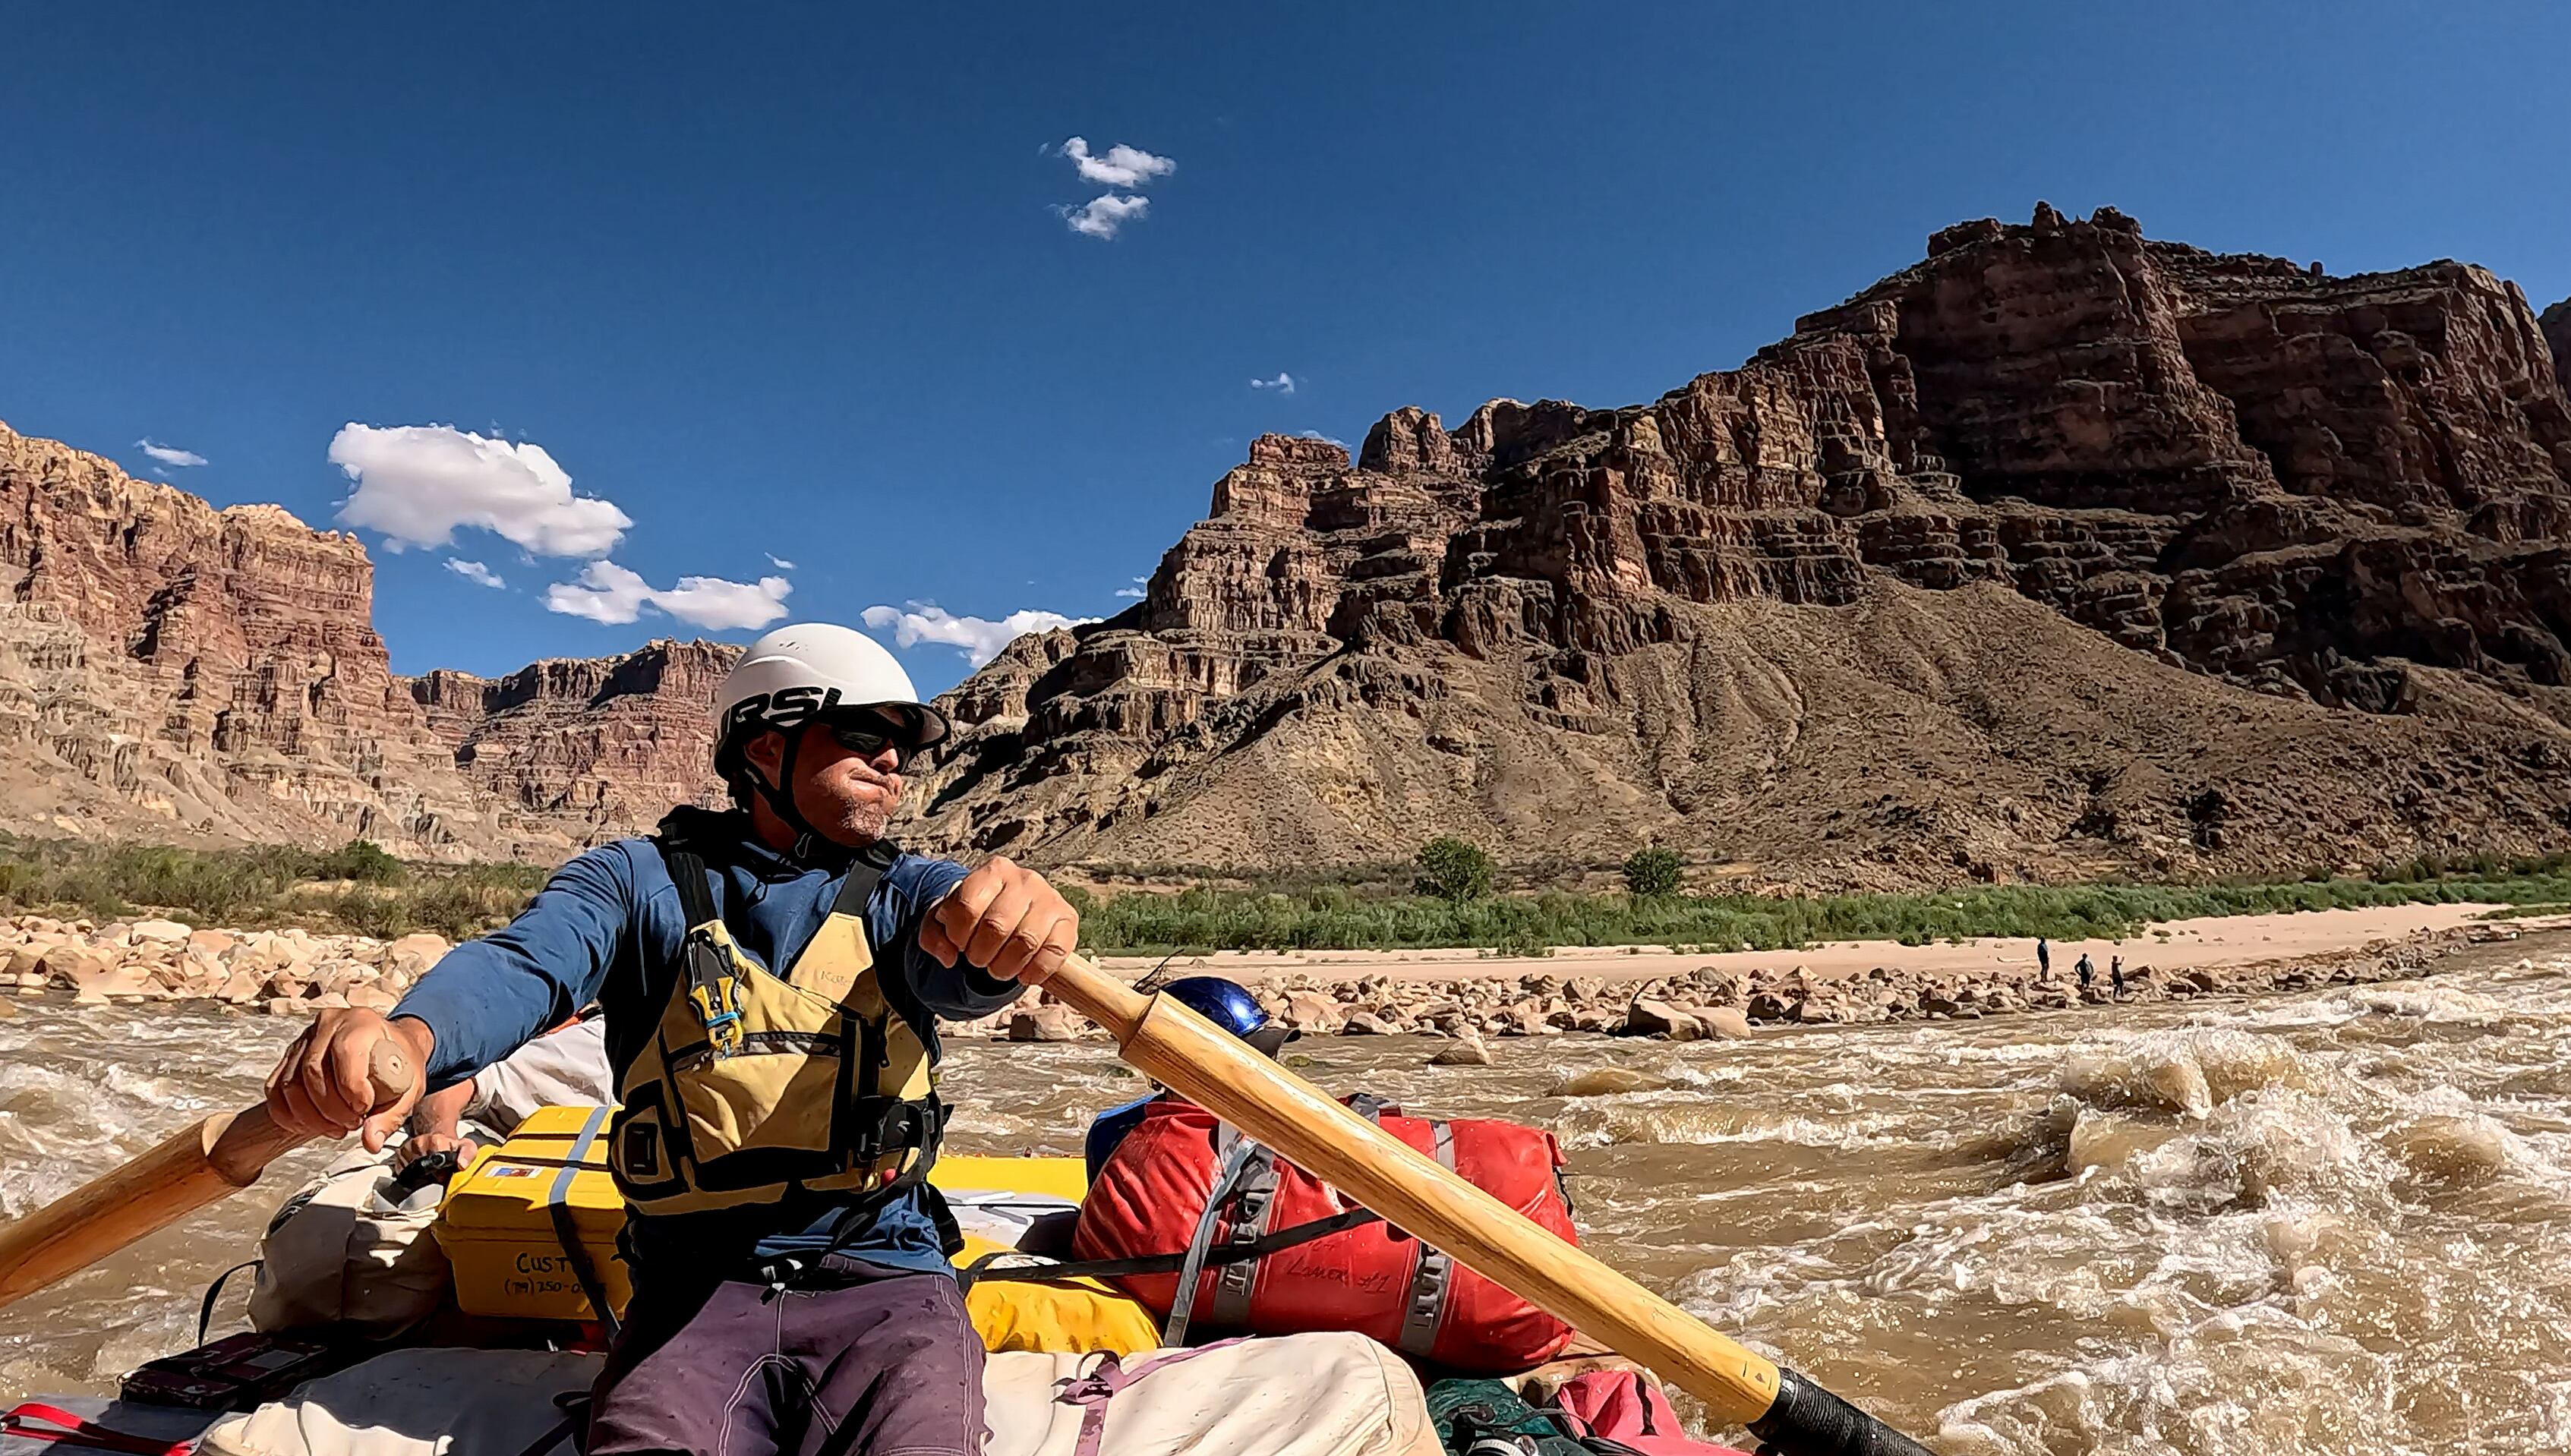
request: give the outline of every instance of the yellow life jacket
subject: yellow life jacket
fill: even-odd
[[[631,1208],[645,1214],[677,1214],[778,1202],[797,1192],[885,1195],[922,1182],[933,1159],[946,1116],[928,1050],[930,1015],[900,978],[877,975],[867,932],[866,906],[893,854],[885,844],[854,862],[825,918],[785,975],[774,974],[736,942],[715,906],[702,856],[665,839],[659,842],[689,926],[654,1034],[622,1074],[611,1167]]]

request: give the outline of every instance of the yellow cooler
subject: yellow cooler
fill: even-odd
[[[631,1296],[630,1273],[615,1252],[626,1210],[608,1167],[608,1128],[614,1110],[606,1107],[560,1107],[538,1110],[501,1146],[483,1151],[450,1186],[433,1228],[453,1267],[457,1304],[468,1313],[488,1316],[587,1321],[598,1318],[585,1286],[595,1284],[620,1314]]]
[[[453,1268],[457,1305],[467,1313],[498,1317],[562,1320],[596,1320],[585,1285],[594,1281],[620,1316],[631,1296],[630,1272],[615,1250],[627,1213],[607,1164],[612,1107],[559,1107],[537,1110],[506,1143],[484,1151],[451,1183],[433,1228]],[[1076,1204],[1087,1191],[1084,1164],[1077,1158],[948,1157],[932,1166],[930,1183],[966,1199],[966,1191],[1037,1196]]]

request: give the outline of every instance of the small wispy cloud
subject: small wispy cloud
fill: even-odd
[[[1123,227],[1148,215],[1150,202],[1134,192],[1176,171],[1176,160],[1122,144],[1113,145],[1103,154],[1093,153],[1084,137],[1074,136],[1047,152],[1071,160],[1080,180],[1120,190],[1103,194],[1082,205],[1057,205],[1054,210],[1073,233],[1103,240],[1115,239]]]
[[[975,669],[987,664],[1011,642],[1026,634],[1049,631],[1100,620],[1095,618],[1075,618],[1044,610],[1020,610],[996,621],[972,616],[955,616],[932,603],[912,602],[904,610],[882,605],[867,607],[860,618],[871,631],[892,633],[897,646],[907,649],[926,642],[956,647]]]
[[[785,577],[768,576],[753,584],[701,576],[680,577],[672,589],[656,589],[632,569],[604,560],[591,562],[573,583],[557,583],[548,588],[545,602],[550,611],[611,625],[632,624],[648,607],[709,631],[765,627],[785,615],[784,601],[792,589]]]
[[[781,571],[791,571],[796,569],[795,563],[780,558],[771,553],[768,557],[773,567]]]
[[[1307,439],[1314,440],[1346,448],[1346,441],[1330,436],[1316,430],[1306,429],[1297,432],[1297,437]]]
[[[1114,239],[1125,224],[1148,215],[1150,200],[1137,196],[1108,195],[1102,195],[1079,207],[1057,206],[1055,211],[1065,219],[1070,232],[1107,241]]]
[[[444,564],[447,570],[479,586],[494,589],[505,588],[505,582],[481,562],[477,561],[449,558]]]
[[[1249,382],[1251,387],[1256,390],[1274,390],[1286,395],[1295,394],[1298,381],[1289,373],[1282,371],[1272,379],[1253,378]]]
[[[1134,189],[1146,186],[1153,180],[1174,173],[1177,166],[1175,160],[1122,144],[1112,145],[1104,155],[1093,155],[1085,139],[1075,135],[1061,144],[1056,153],[1073,162],[1081,180],[1116,188]]]
[[[153,441],[146,437],[135,442],[145,455],[163,466],[178,468],[202,467],[209,463],[207,457],[193,451]]]
[[[1119,589],[1113,594],[1119,598],[1140,600],[1147,596],[1146,588],[1149,580],[1147,577],[1137,577],[1130,579],[1133,585],[1126,588]]]

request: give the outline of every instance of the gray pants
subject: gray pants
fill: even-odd
[[[642,1284],[595,1388],[586,1451],[591,1456],[679,1453],[701,1456],[977,1456],[984,1438],[982,1395],[983,1348],[951,1275],[892,1272],[835,1257],[785,1291],[739,1279],[676,1281],[655,1277]]]

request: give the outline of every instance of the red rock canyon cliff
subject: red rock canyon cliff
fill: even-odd
[[[905,837],[924,847],[1036,859],[1254,866],[1400,858],[1433,833],[1464,832],[1513,860],[1610,860],[1655,839],[1764,880],[1816,886],[2359,865],[2419,852],[2571,844],[2571,302],[2536,315],[2514,285],[2460,262],[2357,276],[2151,241],[2112,209],[2078,222],[2041,207],[2031,225],[1965,224],[1936,235],[1922,262],[1799,323],[1795,336],[1642,406],[1490,402],[1453,430],[1417,408],[1387,414],[1356,455],[1314,440],[1263,437],[1153,574],[1145,600],[1112,621],[1020,640],[946,697],[959,737],[916,773]],[[618,659],[543,661],[496,681],[448,671],[396,679],[370,626],[371,566],[357,542],[264,506],[219,510],[77,449],[0,432],[0,825],[37,831],[332,842],[363,834],[409,854],[547,856],[649,823],[674,799],[712,797],[704,706],[736,648],[665,641]]]
[[[1037,858],[1265,865],[1401,857],[1432,833],[1463,832],[1516,859],[1615,857],[1656,838],[1795,883],[1839,884],[2355,864],[2422,851],[2571,843],[2571,409],[2537,318],[2515,286],[2465,263],[2359,276],[2152,242],[2112,209],[2079,223],[2041,207],[2031,225],[1965,224],[1933,237],[1925,261],[1800,323],[1796,336],[1640,407],[1493,401],[1453,431],[1415,408],[1385,416],[1352,462],[1335,445],[1270,436],[1215,487],[1212,512],[1164,558],[1142,602],[1112,621],[1019,642],[948,697],[964,732],[918,784],[914,841]]]
[[[657,816],[672,798],[705,788],[704,705],[733,648],[659,642],[622,660],[538,664],[495,685],[444,672],[414,683],[395,678],[371,622],[372,565],[353,536],[313,531],[276,506],[214,508],[193,494],[130,477],[109,460],[0,426],[0,824],[29,833],[282,841],[327,846],[365,836],[404,853],[441,857],[547,856]]]

